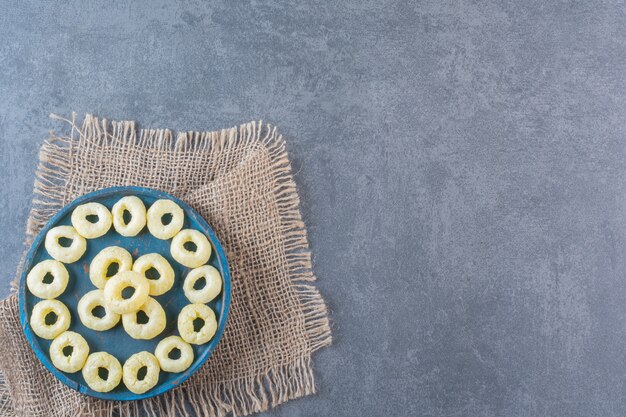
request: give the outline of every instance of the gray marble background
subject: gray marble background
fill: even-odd
[[[141,126],[212,130],[260,118],[279,125],[288,142],[302,199],[302,210],[309,229],[319,286],[331,310],[335,343],[315,356],[318,395],[291,402],[267,414],[281,416],[617,416],[626,413],[626,7],[625,1],[357,1],[99,1],[0,1],[0,256],[0,295],[6,295],[21,253],[39,143],[58,125],[47,114],[77,112],[137,120]]]

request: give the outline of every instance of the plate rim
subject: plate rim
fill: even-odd
[[[231,277],[227,259],[224,249],[211,226],[199,213],[188,204],[180,199],[166,192],[152,188],[135,186],[117,186],[104,188],[82,195],[68,203],[55,213],[38,233],[33,240],[23,262],[18,288],[18,307],[21,326],[30,347],[44,367],[66,386],[85,395],[105,400],[130,401],[151,398],[162,394],[180,385],[194,374],[204,365],[219,343],[225,328],[230,309],[231,295]],[[48,358],[46,354],[35,341],[37,337],[31,329],[26,310],[26,277],[37,250],[42,246],[46,233],[71,211],[77,206],[94,199],[114,195],[124,193],[128,195],[150,195],[151,197],[171,199],[185,210],[186,214],[190,213],[194,221],[202,226],[215,250],[217,263],[221,270],[223,285],[223,301],[216,333],[196,364],[181,373],[179,378],[156,387],[143,394],[136,394],[127,389],[123,392],[112,393],[108,392],[104,393],[98,392],[69,378],[55,367]]]

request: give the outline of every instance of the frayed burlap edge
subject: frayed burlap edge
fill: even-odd
[[[72,172],[71,157],[74,147],[79,147],[84,140],[102,144],[115,142],[128,144],[132,143],[147,149],[164,150],[198,150],[210,147],[225,150],[243,142],[255,141],[267,148],[271,161],[277,205],[282,221],[282,231],[285,238],[285,251],[291,279],[301,304],[310,348],[308,354],[290,364],[268,369],[261,374],[226,382],[211,390],[200,381],[189,380],[181,386],[158,397],[140,401],[128,402],[103,401],[87,397],[71,416],[89,415],[106,416],[137,414],[142,410],[148,415],[219,416],[231,413],[236,416],[265,411],[288,400],[316,393],[310,353],[331,344],[332,338],[326,306],[318,290],[307,282],[315,281],[306,229],[301,217],[298,196],[284,142],[276,127],[262,122],[250,122],[233,128],[210,132],[179,132],[175,137],[169,129],[142,129],[137,133],[134,121],[110,122],[87,114],[79,128],[75,112],[70,120],[54,115],[50,117],[67,122],[70,126],[70,135],[65,137],[53,134],[42,144],[34,187],[34,196],[26,230],[25,246],[29,247],[36,235],[52,215],[69,202],[66,186]],[[12,383],[0,372],[0,415],[11,415],[13,390]],[[12,283],[12,290],[16,289],[23,263],[22,257],[16,278]]]

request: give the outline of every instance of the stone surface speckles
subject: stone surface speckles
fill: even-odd
[[[145,126],[209,131],[259,118],[278,125],[288,141],[320,286],[333,318],[334,346],[315,355],[318,395],[288,403],[267,414],[279,416],[619,416],[626,410],[626,33],[626,9],[622,1],[355,1],[233,1],[73,2],[0,1],[0,179],[0,246],[1,294],[6,294],[20,257],[39,144],[49,131],[63,126],[47,118],[49,113],[88,112],[114,119],[130,118]]]

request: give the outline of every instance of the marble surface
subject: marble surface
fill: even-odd
[[[278,125],[286,138],[295,169],[321,290],[330,308],[335,345],[314,355],[319,394],[282,405],[266,415],[287,416],[618,416],[626,409],[626,47],[626,4],[622,1],[311,1],[253,1],[53,2],[0,0],[0,179],[0,271],[0,295],[6,295],[20,257],[39,145],[49,130],[63,128],[47,114],[87,113],[136,120],[141,126],[212,130],[260,118]]]

